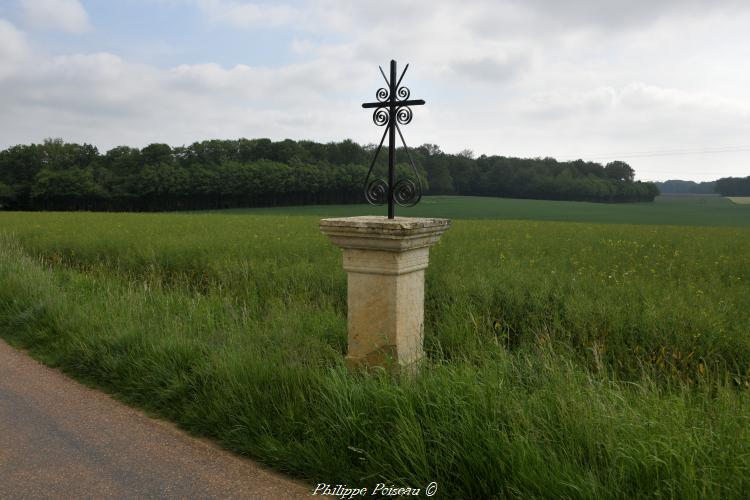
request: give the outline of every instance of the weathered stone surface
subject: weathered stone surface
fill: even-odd
[[[363,366],[383,366],[396,371],[412,371],[423,355],[424,273],[429,261],[429,247],[438,241],[440,236],[451,225],[448,219],[394,218],[366,216],[346,218],[324,219],[320,222],[321,231],[335,244],[343,248],[343,265],[348,274],[348,344],[347,365],[353,369]]]
[[[429,247],[435,243],[443,232],[449,228],[451,222],[447,219],[415,218],[397,217],[391,220],[386,217],[368,216],[355,217],[322,219],[320,223],[321,231],[328,236],[334,244],[343,248],[359,248],[369,250],[381,250],[398,252],[412,248]]]

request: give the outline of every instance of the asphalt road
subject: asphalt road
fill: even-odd
[[[224,498],[279,499],[307,498],[312,490],[308,486],[273,473],[250,461],[227,452],[207,441],[192,437],[168,423],[153,419],[97,391],[90,389],[35,361],[0,340],[0,499],[29,498],[188,498],[193,499]]]

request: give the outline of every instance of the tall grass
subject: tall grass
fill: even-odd
[[[368,376],[347,374],[341,361],[346,345],[346,282],[338,251],[318,233],[316,217],[102,214],[0,214],[0,228],[7,233],[0,243],[0,334],[51,364],[228,447],[311,481],[369,486],[379,482],[420,488],[435,480],[444,498],[537,497],[615,498],[652,496],[688,498],[745,496],[750,486],[750,347],[747,330],[750,324],[750,231],[744,229],[629,226],[493,221],[458,221],[433,250],[427,276],[426,341],[428,360],[418,379],[394,379],[378,371]]]

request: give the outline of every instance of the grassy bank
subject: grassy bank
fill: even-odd
[[[426,342],[428,361],[418,380],[395,380],[383,375],[351,376],[342,367],[346,338],[346,283],[338,251],[318,233],[316,217],[225,215],[90,214],[0,213],[0,334],[53,365],[240,452],[312,481],[367,486],[378,482],[419,487],[436,480],[442,498],[523,496],[600,498],[669,496],[682,498],[743,497],[750,487],[750,292],[750,230],[739,228],[697,228],[510,221],[458,221],[433,250],[427,277]]]

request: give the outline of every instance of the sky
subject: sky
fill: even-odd
[[[0,148],[42,141],[48,137],[96,145],[102,152],[118,145],[141,147],[158,141],[178,146],[206,139],[268,138],[337,141],[349,138],[363,144],[378,142],[381,132],[361,103],[375,100],[375,91],[384,84],[378,65],[387,70],[390,59],[410,65],[402,83],[428,104],[414,108],[414,120],[403,130],[408,145],[435,144],[451,154],[468,149],[477,154],[628,162],[641,180],[689,179],[699,181],[750,174],[750,2],[743,0],[463,0],[341,0],[254,2],[243,0],[0,0]]]

